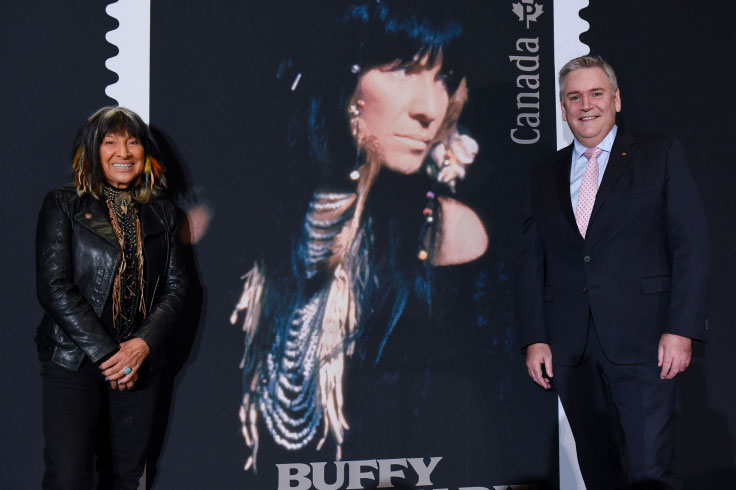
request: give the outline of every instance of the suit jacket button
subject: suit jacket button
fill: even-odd
[[[586,263],[591,261],[591,257],[587,255],[584,258],[584,260]]]
[[[586,293],[588,292],[588,288],[586,287],[585,287],[582,289],[582,293]]]

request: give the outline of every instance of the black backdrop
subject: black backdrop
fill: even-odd
[[[726,94],[732,90],[736,73],[736,38],[732,23],[736,9],[732,2],[627,2],[594,2],[582,15],[591,21],[592,29],[581,38],[596,51],[605,55],[617,70],[622,96],[624,122],[633,128],[675,134],[683,142],[708,213],[712,245],[712,269],[709,344],[696,346],[696,357],[688,373],[682,379],[679,454],[685,474],[689,475],[687,488],[736,488],[736,384],[732,378],[735,337],[733,276],[736,272],[733,251],[736,246],[736,232],[731,223],[736,207],[733,182],[736,176],[731,142],[735,131],[736,102]]]
[[[210,230],[194,251],[203,293],[201,320],[192,351],[177,379],[170,424],[159,463],[158,488],[265,488],[241,469],[246,456],[237,421],[242,333],[226,321],[241,287],[238,276],[247,269],[247,227],[231,226],[264,212],[242,200],[258,184],[252,169],[276,163],[263,160],[254,148],[269,97],[278,97],[272,76],[284,46],[280,38],[305,38],[319,25],[304,21],[320,10],[285,0],[270,6],[223,0],[214,8],[199,1],[156,1],[152,9],[151,72],[151,121],[177,155],[189,193],[180,200],[183,207],[206,203],[214,212]],[[736,69],[732,24],[736,8],[728,1],[704,2],[595,2],[580,14],[592,27],[581,39],[616,66],[622,91],[624,124],[633,128],[675,134],[682,139],[709,212],[714,257],[710,344],[697,346],[695,362],[682,380],[679,453],[690,489],[736,487],[736,391],[730,374],[736,333],[732,319],[735,232],[730,223],[734,208],[732,153],[728,145],[736,130],[731,89]],[[55,2],[30,1],[0,8],[0,63],[3,75],[0,133],[6,193],[0,211],[5,232],[1,247],[3,320],[0,389],[5,395],[0,414],[0,482],[4,488],[37,488],[42,471],[38,366],[31,337],[41,312],[34,299],[33,239],[36,214],[44,192],[66,181],[69,146],[77,125],[97,107],[114,103],[103,91],[116,78],[103,63],[117,51],[103,37],[117,23],[105,14],[103,3],[79,1]],[[492,248],[480,266],[493,270],[496,280],[487,298],[490,326],[502,341],[513,324],[510,290],[516,219],[515,194],[530,162],[554,149],[551,32],[552,2],[543,2],[546,11],[541,23],[543,78],[543,138],[537,145],[515,146],[507,135],[515,120],[515,70],[508,60],[522,31],[510,11],[512,1],[477,7],[472,26],[478,66],[470,80],[472,97],[463,120],[481,144],[474,177],[485,184],[474,191],[492,235]],[[505,379],[513,389],[513,400],[490,406],[490,416],[504,423],[484,425],[487,447],[478,448],[485,470],[464,468],[443,480],[444,485],[486,485],[555,480],[555,397],[536,390],[527,380],[514,344],[487,360],[488,387],[480,379],[471,386],[497,398],[495,379]]]

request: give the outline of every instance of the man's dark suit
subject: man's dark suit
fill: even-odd
[[[581,361],[590,333],[606,359],[615,365],[631,365],[657,361],[659,339],[664,332],[701,340],[707,331],[706,311],[708,259],[707,233],[703,208],[680,145],[668,137],[637,135],[619,129],[598,191],[585,238],[578,232],[570,197],[570,176],[572,145],[560,151],[552,158],[533,168],[527,213],[523,228],[518,283],[518,301],[521,344],[546,343],[551,346],[553,366],[574,366]],[[572,399],[572,403],[585,403],[590,401]]]

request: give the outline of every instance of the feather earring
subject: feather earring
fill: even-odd
[[[166,186],[166,182],[164,176],[164,167],[153,157],[149,155],[145,159],[144,171],[146,182],[150,189],[152,190],[156,180],[158,180],[161,186],[165,188]]]
[[[73,169],[75,176],[75,182],[78,193],[82,194],[87,192],[90,190],[89,171],[89,165],[86,156],[86,149],[84,145],[80,145],[75,154],[73,160]]]

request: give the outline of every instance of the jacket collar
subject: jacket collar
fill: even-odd
[[[119,247],[119,243],[110,222],[108,209],[104,199],[97,199],[86,193],[82,198],[82,204],[79,210],[74,214],[74,220],[90,231],[96,234],[117,247]],[[153,210],[154,206],[144,204],[139,206],[139,218],[143,237],[160,233],[167,230],[162,218]]]
[[[96,199],[89,194],[84,194],[81,199],[81,205],[74,218],[77,222],[92,232],[103,238],[110,243],[118,247],[120,246],[109,220],[108,209],[104,201],[100,199]]]
[[[144,237],[164,232],[166,231],[165,218],[155,211],[159,209],[158,206],[147,204],[139,205],[139,216],[142,229],[143,238]]]

